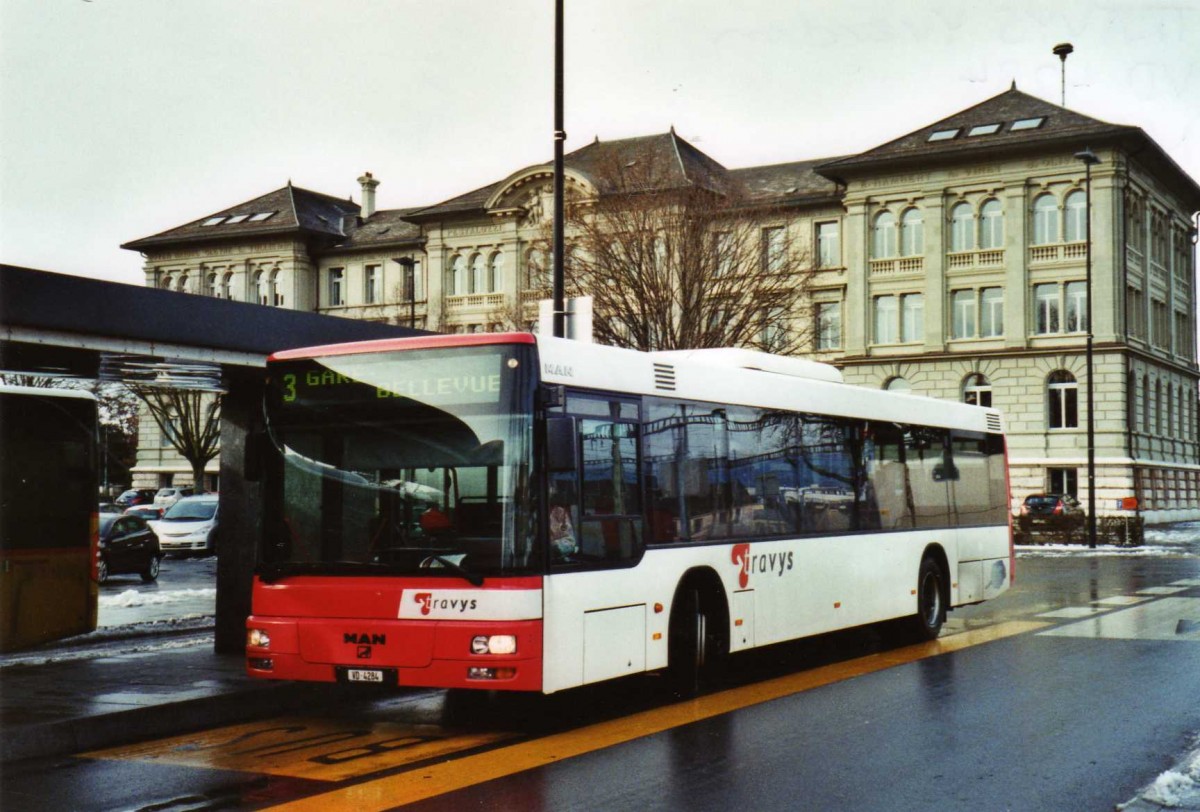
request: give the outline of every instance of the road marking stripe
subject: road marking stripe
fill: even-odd
[[[939,655],[1046,627],[1048,623],[1013,621],[982,629],[964,632],[931,642],[889,651],[733,689],[696,699],[497,749],[459,759],[369,781],[271,807],[288,812],[320,812],[386,810],[539,767],[786,696]]]

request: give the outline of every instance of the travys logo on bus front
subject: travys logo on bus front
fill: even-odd
[[[764,553],[752,553],[750,544],[742,543],[733,546],[731,553],[731,562],[739,568],[738,575],[738,580],[740,588],[747,588],[752,573],[764,574],[773,573],[781,577],[787,572],[792,570],[794,566],[794,555],[792,551],[784,551]]]
[[[472,619],[503,620],[524,620],[537,619],[542,616],[542,591],[538,589],[413,589],[404,591],[401,596],[398,617],[402,619],[453,620]]]

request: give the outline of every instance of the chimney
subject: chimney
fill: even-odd
[[[366,219],[372,216],[375,211],[375,189],[381,182],[373,178],[372,174],[368,171],[362,176],[357,179],[361,186],[362,191],[361,218]]]

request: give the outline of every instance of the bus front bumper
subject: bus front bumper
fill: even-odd
[[[400,687],[436,687],[539,692],[542,687],[542,621],[381,621],[293,619],[250,616],[247,621],[246,671],[251,677],[267,679],[378,684]]]

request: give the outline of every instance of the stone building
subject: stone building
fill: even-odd
[[[796,324],[813,328],[812,357],[839,365],[850,383],[995,406],[1007,416],[1014,497],[1045,490],[1086,495],[1087,202],[1090,194],[1097,498],[1099,513],[1116,512],[1118,500],[1133,496],[1150,522],[1200,517],[1200,456],[1194,247],[1200,188],[1141,129],[1098,121],[1020,92],[1015,87],[973,107],[857,155],[730,170],[674,133],[590,144],[565,156],[566,184],[584,196],[606,193],[593,172],[599,155],[656,153],[674,161],[670,183],[735,185],[779,211],[779,222],[763,229],[763,251],[784,232],[812,258],[811,307],[794,315]],[[543,237],[552,199],[550,165],[535,165],[436,205],[402,210],[376,210],[377,178],[359,177],[361,204],[289,186],[123,247],[143,252],[147,285],[451,332],[491,331],[529,324],[531,303],[549,288]],[[137,470],[158,474],[173,463],[146,450]],[[1086,148],[1100,158],[1089,174],[1075,154]]]

